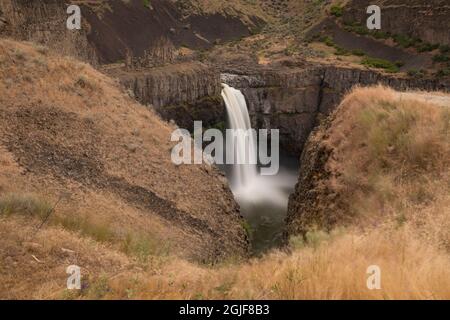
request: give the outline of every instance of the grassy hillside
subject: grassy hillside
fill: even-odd
[[[51,268],[45,255],[34,254],[38,260],[44,261],[43,266],[27,252],[16,255],[14,247],[23,248],[24,242],[34,243],[46,227],[68,230],[80,237],[103,243],[135,259],[147,261],[151,254],[175,254],[193,261],[210,262],[229,257],[245,256],[247,251],[247,238],[235,202],[224,178],[216,169],[209,166],[176,166],[171,162],[170,153],[174,143],[169,140],[174,127],[163,121],[151,110],[139,104],[120,89],[118,83],[95,70],[89,65],[55,55],[45,48],[28,43],[0,40],[0,218],[3,223],[19,224],[11,230],[36,230],[14,233],[20,240],[8,239],[9,228],[2,228],[1,270],[15,268],[13,273],[2,272],[2,277],[14,276],[14,272],[23,272],[20,268]],[[64,260],[68,263],[83,254],[77,248],[63,242],[59,246],[77,251],[77,255]],[[16,264],[22,257],[28,261],[17,269]],[[9,290],[1,289],[1,295],[8,294]],[[61,247],[55,253],[59,257]]]

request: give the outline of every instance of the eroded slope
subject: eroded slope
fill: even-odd
[[[44,48],[1,39],[0,44],[0,66],[1,70],[0,93],[0,122],[1,152],[3,160],[0,175],[0,193],[6,200],[31,194],[51,204],[59,203],[54,214],[63,217],[86,217],[100,225],[106,225],[116,237],[125,238],[128,233],[138,233],[152,236],[155,240],[171,247],[178,255],[203,261],[214,261],[231,255],[235,256],[244,255],[247,249],[247,240],[235,202],[224,178],[215,168],[208,166],[175,166],[171,161],[171,133],[174,129],[149,110],[121,92],[117,83],[84,64],[51,54]]]

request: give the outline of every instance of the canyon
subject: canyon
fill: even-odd
[[[434,240],[433,250],[448,250],[445,186],[448,181],[448,115],[439,108],[447,106],[450,87],[449,6],[442,0],[307,1],[291,0],[240,1],[159,0],[63,1],[0,0],[0,226],[1,296],[14,297],[60,297],[65,294],[57,284],[66,278],[61,266],[68,262],[83,264],[89,285],[74,297],[114,295],[132,299],[138,278],[141,296],[196,299],[213,297],[292,298],[292,275],[300,263],[313,264],[323,242],[348,258],[343,262],[325,252],[329,266],[353,262],[353,239],[363,239],[361,252],[379,239],[391,256],[383,257],[387,266],[399,256],[397,250],[365,230],[378,227],[378,219],[397,231],[403,226],[427,245]],[[201,121],[204,130],[213,128],[224,132],[230,114],[238,114],[242,121],[230,125],[256,129],[279,129],[281,148],[295,168],[269,182],[261,179],[256,163],[248,170],[228,169],[207,163],[187,165],[170,160],[174,145],[170,138],[175,129],[185,128],[194,136],[195,123]],[[382,6],[385,35],[364,33],[359,28],[368,3]],[[67,3],[81,6],[83,21],[81,31],[64,29]],[[423,209],[436,215],[436,225],[415,215]],[[334,244],[331,240],[341,228],[346,228],[352,245],[344,237]],[[103,272],[111,283],[106,292],[101,291]],[[442,257],[441,252],[429,250],[429,261]],[[411,237],[408,250],[415,252],[416,238]],[[326,284],[314,294],[320,296],[329,289]],[[373,259],[365,256],[358,270]],[[238,103],[226,101],[227,91]],[[396,242],[402,235],[388,233]],[[362,292],[358,288],[341,292]],[[283,270],[281,281],[276,271]]]

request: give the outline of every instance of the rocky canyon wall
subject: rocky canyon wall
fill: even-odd
[[[220,95],[221,91],[220,76],[219,72],[214,68],[198,62],[189,62],[176,64],[140,71],[131,72],[122,70],[112,70],[108,71],[113,77],[118,78],[124,87],[129,89],[138,101],[153,108],[167,121],[174,120],[178,126],[192,131],[193,127],[194,121],[203,121],[203,127],[209,127],[219,125],[224,122],[226,116],[225,112],[225,108]]]
[[[397,34],[408,35],[412,37],[416,37],[430,43],[450,45],[450,35],[449,31],[450,27],[450,4],[448,0],[352,0],[346,7],[343,17],[346,22],[360,21],[365,21],[368,16],[365,9],[370,5],[379,5],[382,11],[382,31]]]
[[[428,90],[448,90],[449,84],[443,80],[410,78],[384,74],[371,70],[340,67],[325,65],[319,65],[296,69],[278,70],[267,70],[245,75],[239,75],[226,73],[222,75],[222,81],[242,91],[246,98],[254,128],[280,129],[280,141],[282,148],[294,155],[299,155],[307,138],[316,124],[317,116],[326,115],[338,105],[343,95],[356,85],[366,86],[381,83],[399,90],[415,89]]]

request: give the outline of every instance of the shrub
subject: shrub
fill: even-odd
[[[400,46],[404,48],[408,48],[415,45],[420,40],[411,38],[411,37],[404,35],[394,35],[393,38],[396,43]]]
[[[437,63],[443,62],[447,62],[450,61],[450,56],[449,56],[445,54],[438,54],[433,57],[433,61]]]
[[[445,68],[447,69],[442,69],[437,72],[436,75],[436,76],[441,77],[443,77],[450,76],[450,68]]]
[[[450,53],[450,46],[448,45],[441,45],[439,48],[440,52],[443,54]]]
[[[143,5],[146,7],[151,8],[150,0],[141,0],[143,1]]]
[[[321,39],[323,43],[324,42],[327,46],[331,47],[334,47],[335,45],[334,41],[331,37],[327,36],[325,37],[324,37]]]
[[[245,231],[248,237],[251,237],[253,232],[253,230],[249,223],[245,220],[244,219],[241,223],[241,225]]]
[[[335,46],[336,50],[335,54],[338,55],[343,56],[347,56],[351,54],[352,53],[348,50],[344,48],[337,46]]]
[[[335,16],[337,17],[341,17],[343,14],[343,7],[342,7],[338,5],[333,5],[330,9],[330,13]]]
[[[407,71],[407,74],[412,77],[422,77],[425,75],[419,70],[412,69]]]
[[[356,56],[365,56],[365,52],[363,50],[359,49],[355,49],[351,51],[352,54]]]
[[[362,64],[367,66],[386,70],[386,71],[395,73],[399,71],[399,68],[396,64],[389,61],[377,58],[375,58],[367,57],[363,59]]]
[[[371,34],[374,38],[379,39],[386,39],[390,38],[390,34],[389,33],[377,30],[375,32],[374,30]]]
[[[370,33],[367,27],[363,26],[359,24],[354,24],[352,25],[348,25],[344,26],[344,30],[347,30],[345,31],[356,33],[360,35],[367,35]]]
[[[427,43],[423,43],[416,46],[416,49],[420,52],[427,52],[432,51],[440,47],[439,46],[439,45]]]

